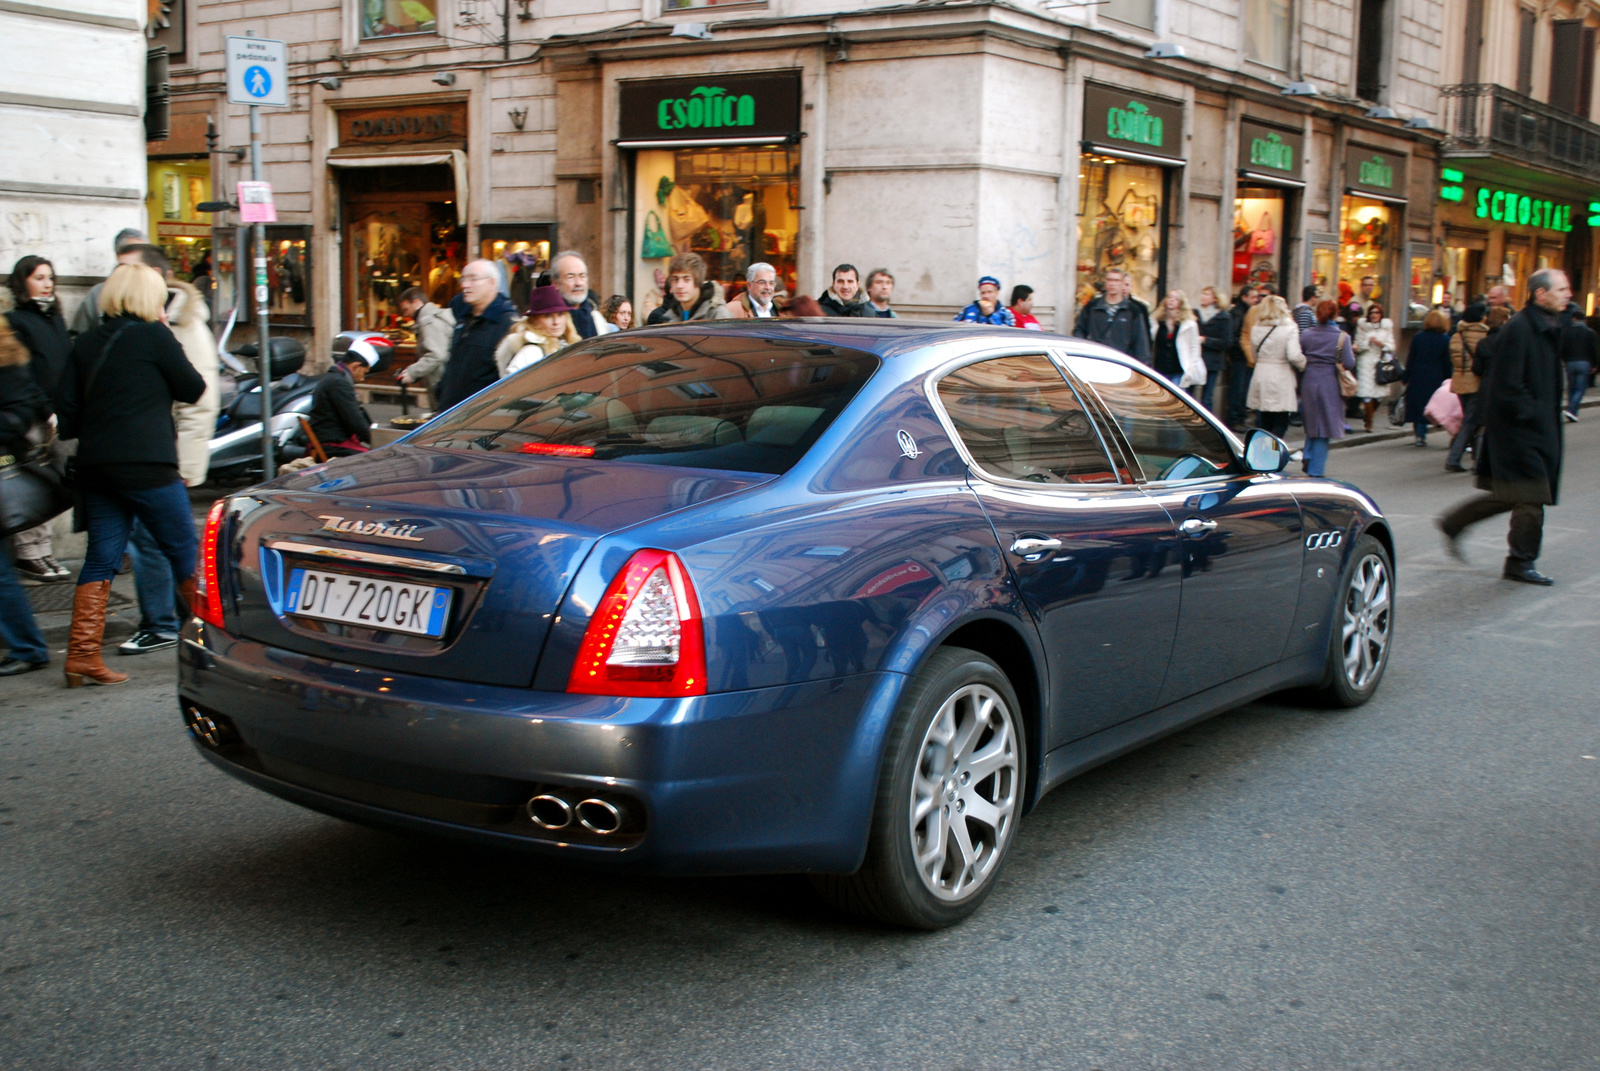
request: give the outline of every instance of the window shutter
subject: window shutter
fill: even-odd
[[[165,141],[169,135],[169,76],[168,49],[164,45],[147,50],[146,103],[144,115],[147,141]]]
[[[1537,17],[1534,11],[1519,8],[1519,46],[1517,68],[1516,91],[1525,96],[1531,95],[1533,70],[1534,38],[1537,25]]]

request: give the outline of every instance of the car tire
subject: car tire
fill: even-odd
[[[824,898],[843,911],[910,929],[935,930],[957,923],[974,912],[995,887],[1020,819],[1025,789],[1026,739],[1016,692],[1000,667],[990,658],[965,648],[947,647],[936,651],[908,686],[897,709],[886,744],[864,863],[854,875],[815,875],[812,882]]]
[[[1328,659],[1320,694],[1333,706],[1351,708],[1367,703],[1381,683],[1393,645],[1395,614],[1394,570],[1390,554],[1379,540],[1368,534],[1357,539],[1342,574],[1330,624]]]

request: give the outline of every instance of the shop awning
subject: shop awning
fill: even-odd
[[[762,136],[725,138],[681,139],[620,139],[613,142],[616,147],[627,149],[676,149],[762,145],[792,144],[797,140],[794,135],[770,135]]]
[[[1306,185],[1306,181],[1279,174],[1274,174],[1246,169],[1239,169],[1236,177],[1256,184],[1299,189],[1303,189]]]
[[[1402,206],[1409,204],[1407,198],[1381,194],[1365,188],[1347,186],[1344,191],[1346,195]]]
[[[1082,152],[1119,158],[1134,162],[1146,163],[1164,167],[1186,167],[1186,160],[1129,150],[1120,146],[1088,141],[1082,141],[1081,146]]]
[[[455,204],[458,223],[465,227],[468,222],[469,190],[466,151],[458,149],[421,153],[372,153],[360,155],[330,155],[326,161],[330,167],[365,168],[446,164],[452,167],[455,184]]]

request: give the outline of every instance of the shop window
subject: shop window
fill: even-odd
[[[1080,307],[1095,297],[1096,287],[1107,271],[1118,270],[1128,273],[1134,296],[1154,308],[1161,290],[1165,173],[1160,167],[1125,162],[1113,157],[1088,154],[1081,157],[1078,256],[1079,289],[1075,303]]]
[[[1436,279],[1435,286],[1441,301],[1449,302],[1456,311],[1462,310],[1476,297],[1485,290],[1482,279],[1483,253],[1481,249],[1458,246],[1446,246],[1443,251],[1442,270]]]
[[[1285,244],[1285,196],[1281,190],[1263,187],[1241,187],[1236,198],[1233,228],[1234,252],[1231,283],[1235,288],[1248,283],[1259,285],[1270,284],[1282,292],[1280,264]]]
[[[553,224],[484,224],[479,227],[480,246],[478,257],[498,263],[503,273],[509,297],[519,309],[526,308],[531,291],[550,267],[550,259],[554,251],[555,229]],[[596,281],[591,266],[591,283]],[[606,295],[599,295],[597,302]]]
[[[269,322],[276,324],[310,325],[310,226],[267,226],[266,232],[269,302]]]
[[[460,269],[469,258],[465,228],[457,224],[453,171],[448,164],[345,169],[340,175],[345,230],[345,325],[359,329],[394,331],[397,341],[405,342],[398,305],[400,295],[413,286],[423,288],[429,300],[444,306],[457,292]]]
[[[1410,249],[1408,257],[1408,296],[1405,326],[1420,328],[1429,311],[1444,301],[1443,288],[1435,285],[1435,267],[1431,246],[1414,246]]]
[[[1260,64],[1285,71],[1289,65],[1290,41],[1290,0],[1245,0],[1244,13],[1245,47],[1248,58]]]
[[[436,32],[438,0],[358,0],[360,5],[362,38],[369,39],[411,34]]]
[[[799,153],[785,144],[726,149],[697,147],[677,150],[642,150],[636,153],[633,214],[634,302],[637,319],[661,304],[667,259],[679,252],[695,252],[705,260],[710,278],[723,284],[742,283],[750,263],[767,262],[776,269],[780,290],[797,293],[796,253]]]
[[[1391,63],[1391,46],[1389,24],[1389,0],[1359,0],[1358,33],[1356,57],[1356,95],[1361,99],[1379,103],[1387,102],[1387,85]]]
[[[1394,238],[1394,209],[1386,203],[1354,196],[1345,196],[1342,203],[1338,298],[1342,303],[1352,298],[1364,306],[1371,300],[1377,300],[1393,313],[1391,297],[1385,292],[1385,283],[1390,277]]]
[[[154,160],[148,164],[148,217],[152,224],[154,242],[166,253],[178,278],[192,282],[196,275],[208,273],[211,263],[212,242],[211,215],[198,212],[197,206],[211,199],[211,168],[208,160],[202,159]]]

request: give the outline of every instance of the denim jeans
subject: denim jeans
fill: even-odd
[[[142,521],[135,519],[131,532],[129,547],[133,563],[133,571],[140,613],[139,629],[153,631],[169,637],[176,636],[181,626],[177,610],[176,584],[171,565],[148,528]]]
[[[1205,383],[1201,389],[1201,406],[1209,412],[1214,412],[1213,405],[1216,388],[1220,374],[1220,369],[1208,369]]]
[[[1471,443],[1480,425],[1479,410],[1479,393],[1458,395],[1463,407],[1463,421],[1451,444],[1447,465],[1454,467],[1460,466],[1466,448]]]
[[[1318,477],[1324,477],[1329,448],[1330,439],[1318,437],[1307,439],[1303,449],[1303,455],[1306,473],[1311,476]]]
[[[1246,403],[1252,373],[1252,369],[1243,357],[1232,359],[1229,370],[1229,405],[1227,423],[1231,426],[1244,426],[1247,408]]]
[[[48,647],[35,619],[26,592],[20,583],[15,572],[11,553],[6,540],[0,538],[0,640],[9,650],[9,657],[25,662],[44,663],[49,660]]]
[[[1568,361],[1566,365],[1567,369],[1569,397],[1567,409],[1571,414],[1577,414],[1587,389],[1591,368],[1590,361]]]
[[[1419,442],[1426,442],[1429,424],[1426,418],[1421,418],[1413,421],[1413,426],[1416,439]]]
[[[135,519],[144,523],[169,566],[173,577],[187,579],[194,574],[198,550],[198,540],[186,490],[182,481],[176,481],[158,489],[109,491],[86,489],[83,493],[83,506],[88,528],[88,545],[85,561],[78,580],[79,585],[111,580],[126,548]]]

